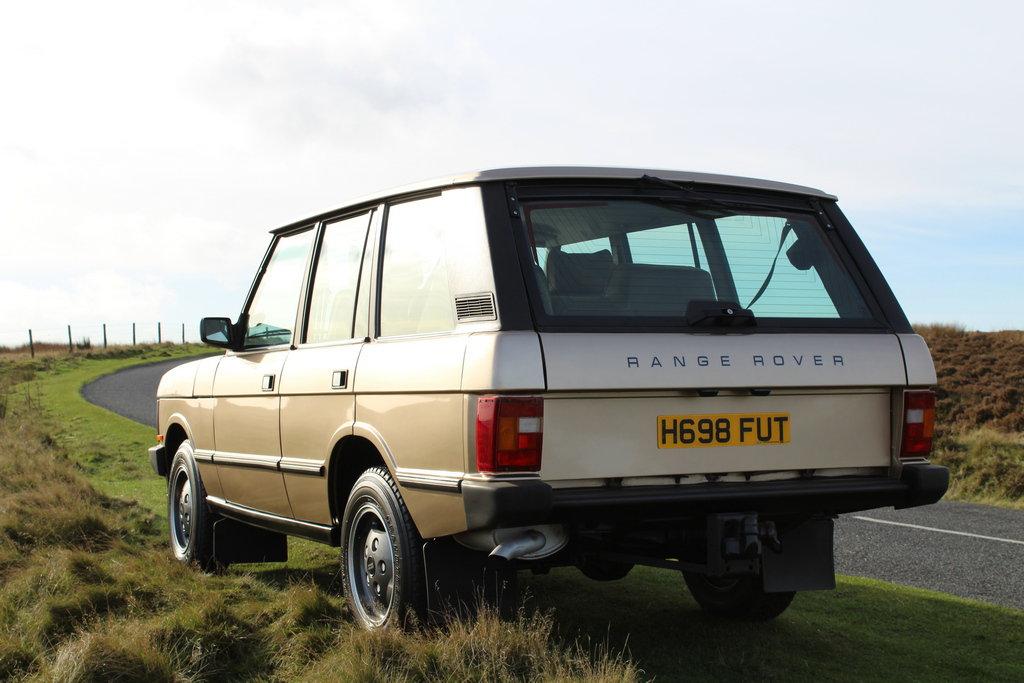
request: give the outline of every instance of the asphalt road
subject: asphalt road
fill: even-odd
[[[89,402],[156,429],[156,391],[162,375],[175,366],[195,360],[195,358],[176,359],[131,367],[96,379],[83,387],[82,395]]]
[[[1024,610],[1024,511],[953,502],[942,502],[936,505],[906,510],[878,509],[843,516],[837,521],[835,544],[836,566],[838,573],[867,577],[944,592]],[[83,388],[82,394],[88,401],[155,428],[155,395],[160,376],[169,369],[190,359],[180,359],[129,368],[98,379]]]

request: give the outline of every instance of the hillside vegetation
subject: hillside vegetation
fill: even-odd
[[[1024,331],[971,332],[949,325],[917,325],[917,330],[927,341],[932,352],[938,378],[937,435],[933,460],[950,468],[953,482],[946,497],[1024,507],[1024,364]]]
[[[956,431],[986,428],[1007,432],[1024,432],[1024,331],[970,332],[954,326],[926,325],[917,327],[918,333],[925,337],[932,352],[938,378],[938,423],[941,428]]]

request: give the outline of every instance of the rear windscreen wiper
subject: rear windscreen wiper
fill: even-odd
[[[670,181],[653,175],[645,174],[640,178],[641,182],[664,187],[679,192],[684,192],[692,197],[694,201],[715,206],[728,207],[728,203],[718,198],[709,196],[693,188],[686,185]]]
[[[710,300],[693,300],[687,305],[686,321],[688,325],[695,327],[756,327],[756,318],[751,310],[742,308],[736,303],[726,301]]]
[[[658,198],[665,201],[678,202],[685,205],[695,204],[722,208],[729,211],[729,215],[733,215],[737,208],[748,207],[765,207],[775,209],[779,208],[773,204],[762,204],[755,201],[745,200],[734,200],[710,195],[681,182],[675,182],[656,176],[646,174],[638,178],[641,182],[674,190],[687,195],[687,199],[670,199]]]

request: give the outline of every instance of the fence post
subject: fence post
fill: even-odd
[[[30,352],[32,358],[34,358],[34,345],[33,334],[31,328],[28,331],[29,336],[29,340]]]
[[[132,324],[132,346],[136,346],[136,324],[134,321]]]
[[[158,333],[157,338],[157,342],[158,344],[162,343],[162,339],[161,324],[159,321],[157,324],[157,331]]]
[[[181,337],[182,341],[181,342],[183,346],[186,343],[185,338],[185,323],[182,323],[181,328]]]
[[[73,346],[71,328],[70,324],[67,325],[68,339],[69,353],[73,353]]]
[[[106,323],[102,323],[103,339],[103,348],[106,349],[107,347],[107,328]]]

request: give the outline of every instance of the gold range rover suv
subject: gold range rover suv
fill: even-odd
[[[288,534],[338,546],[345,592],[354,616],[369,629],[484,598],[508,603],[518,570],[573,566],[594,580],[619,580],[638,564],[676,570],[702,609],[728,617],[771,619],[787,608],[797,591],[834,588],[833,521],[837,514],[883,506],[908,507],[935,503],[948,488],[948,470],[928,463],[934,420],[934,368],[924,340],[915,334],[872,258],[830,194],[807,187],[739,177],[636,169],[555,167],[489,170],[372,195],[276,229],[238,318],[204,318],[201,338],[225,353],[176,367],[164,376],[158,389],[159,437],[149,456],[156,472],[167,479],[171,548],[180,560],[205,568],[286,559]]]

